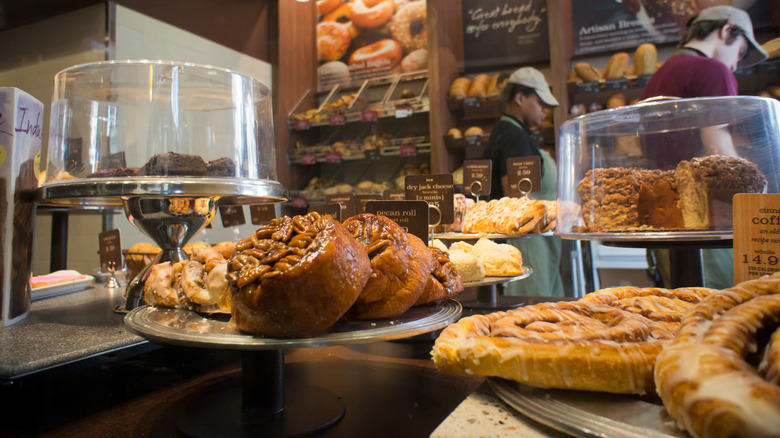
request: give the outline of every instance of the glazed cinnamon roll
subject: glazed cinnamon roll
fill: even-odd
[[[616,308],[593,303],[579,302],[560,302],[556,303],[544,303],[503,312],[466,317],[445,329],[435,342],[432,353],[433,359],[438,369],[445,372],[496,376],[539,387],[611,392],[616,393],[644,393],[653,390],[653,364],[658,353],[673,334],[645,317]]]
[[[731,436],[759,437],[780,436],[780,387],[777,383],[777,372],[780,367],[780,330],[780,271],[772,275],[741,283],[734,287],[711,295],[695,306],[684,316],[679,333],[667,348],[658,356],[655,367],[655,379],[657,390],[667,411],[676,420],[679,427],[698,437]],[[762,344],[768,338],[768,344]]]
[[[683,316],[688,310],[703,299],[718,290],[703,288],[682,288],[674,289],[652,288],[626,287],[606,288],[586,295],[579,301],[604,304],[644,316],[662,325],[673,333],[677,333]]]
[[[366,248],[371,263],[371,276],[350,312],[348,316],[355,319],[376,319],[389,318],[400,315],[416,303],[426,286],[433,270],[434,262],[432,254],[425,244],[413,235],[409,235],[398,225],[387,217],[365,213],[349,218],[344,222],[344,226],[360,244]]]
[[[233,319],[239,328],[256,336],[288,338],[314,335],[335,324],[353,304],[364,287],[371,273],[371,265],[365,249],[335,219],[312,212],[304,216],[284,217],[272,221],[236,244],[236,250],[228,264],[227,279],[233,291]]]

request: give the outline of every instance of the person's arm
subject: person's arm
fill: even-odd
[[[706,127],[701,129],[701,137],[705,152],[709,155],[722,155],[732,157],[738,157],[731,135],[728,129],[727,125],[716,126]]]

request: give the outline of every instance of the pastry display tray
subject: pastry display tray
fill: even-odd
[[[523,267],[523,273],[519,275],[515,276],[501,277],[485,277],[483,280],[471,282],[464,282],[463,285],[465,287],[474,287],[489,286],[507,283],[518,280],[524,279],[528,277],[533,274],[533,269],[529,267]]]
[[[538,422],[570,435],[578,437],[649,438],[674,437],[689,437],[686,433],[677,429],[672,418],[667,414],[659,400],[651,396],[644,397],[618,394],[533,388],[516,382],[498,378],[491,377],[487,379],[494,392],[505,402],[517,411]]]
[[[347,344],[399,339],[426,333],[443,328],[457,320],[463,311],[459,302],[450,299],[442,303],[430,304],[414,307],[398,317],[392,319],[340,322],[321,334],[313,337],[286,339],[255,337],[241,331],[229,321],[230,316],[221,314],[205,315],[188,310],[142,306],[134,309],[125,316],[125,325],[129,330],[154,342],[162,344],[195,347],[253,350],[308,347]]]
[[[555,235],[551,232],[541,233],[531,233],[514,235],[512,234],[484,233],[463,233],[451,232],[449,233],[434,233],[432,237],[435,239],[446,240],[477,240],[481,238],[485,238],[493,240],[499,240],[527,238],[537,236],[550,236]]]
[[[287,192],[280,183],[271,180],[210,177],[169,177],[94,178],[69,180],[48,183],[36,191],[36,203],[51,205],[122,206],[122,198],[138,196],[149,197],[160,196],[164,197],[189,196],[218,197],[223,204],[245,204],[263,200],[273,202],[286,201]]]
[[[564,239],[579,240],[610,241],[655,241],[659,242],[672,241],[705,241],[728,240],[733,239],[733,234],[732,230],[700,230],[701,231],[637,232],[612,232],[590,233],[556,233],[555,235]]]

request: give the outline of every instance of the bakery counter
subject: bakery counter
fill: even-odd
[[[11,414],[0,426],[0,435],[12,437],[31,436],[53,437],[68,436],[161,437],[179,436],[177,422],[183,409],[215,389],[239,384],[243,358],[239,351],[159,347],[131,335],[122,327],[121,317],[111,312],[112,306],[122,298],[119,290],[112,292],[103,287],[91,287],[84,291],[33,303],[33,312],[27,321],[3,331],[3,363],[12,357],[18,369],[24,357],[53,364],[65,362],[64,354],[77,361],[80,356],[95,354],[95,358],[48,369],[0,385],[0,409]],[[429,356],[435,337],[434,333],[403,340],[351,345],[284,349],[285,386],[299,392],[316,386],[337,394],[346,405],[346,413],[340,421],[314,435],[323,437],[360,436],[499,436],[527,431],[529,436],[547,436],[553,432],[518,414],[492,394],[483,377],[438,373]],[[138,354],[100,354],[100,350],[110,351],[143,343]],[[28,340],[9,340],[11,329],[26,334]],[[515,297],[519,302],[532,303],[549,300],[549,298]],[[64,343],[75,351],[77,343],[83,343],[79,354],[61,352]],[[41,350],[51,350],[50,355],[22,351],[38,349],[39,342]]]
[[[75,362],[106,353],[137,347],[147,343],[145,339],[131,333],[124,328],[123,315],[113,313],[113,307],[123,302],[124,288],[111,289],[101,285],[94,284],[81,291],[40,300],[33,302],[29,316],[24,320],[14,325],[0,328],[0,380],[10,380],[51,368]]]

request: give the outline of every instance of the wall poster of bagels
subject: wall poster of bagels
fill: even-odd
[[[771,0],[708,0],[704,1],[672,0],[572,0],[572,19],[575,55],[607,52],[635,47],[647,42],[658,44],[678,42],[684,31],[688,20],[704,8],[720,5],[730,5],[747,11],[755,29],[771,26]]]
[[[318,16],[316,39],[318,62],[318,90],[326,90],[336,85],[399,73],[408,73],[427,69],[427,0],[318,0],[316,4]]]
[[[550,56],[547,5],[546,0],[461,0],[463,29],[464,63],[466,70],[473,69],[496,68],[549,61]]]

